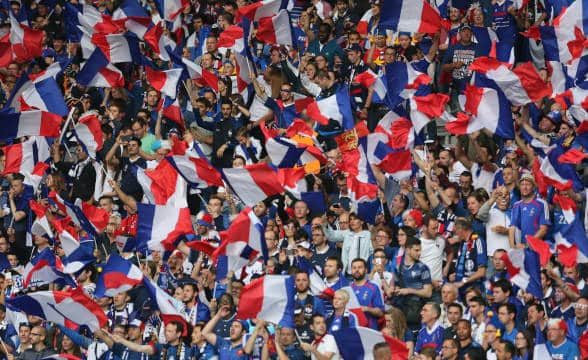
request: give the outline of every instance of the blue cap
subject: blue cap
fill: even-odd
[[[467,29],[471,30],[471,26],[467,23],[464,23],[460,25],[459,30],[460,31],[465,30],[463,29]]]
[[[559,125],[562,121],[562,116],[561,112],[557,110],[552,110],[554,111],[550,111],[546,116],[548,118],[556,125]]]

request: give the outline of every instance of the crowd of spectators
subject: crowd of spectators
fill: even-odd
[[[162,96],[147,80],[140,64],[116,64],[124,73],[126,87],[108,88],[84,87],[75,81],[83,60],[81,43],[68,40],[64,0],[14,1],[1,2],[0,38],[10,32],[9,12],[24,12],[31,27],[45,31],[43,57],[1,68],[0,102],[6,103],[22,75],[36,74],[58,61],[66,68],[57,78],[68,106],[73,109],[73,124],[84,112],[95,111],[101,119],[104,144],[94,160],[66,127],[62,142],[54,141],[50,147],[49,170],[36,190],[27,183],[30,173],[3,174],[0,193],[0,249],[11,265],[0,275],[1,303],[7,298],[60,286],[40,283],[23,289],[25,267],[41,251],[50,247],[59,257],[64,255],[60,240],[31,234],[30,224],[35,217],[28,200],[51,206],[50,217],[64,216],[47,195],[53,191],[65,200],[94,204],[110,213],[107,227],[94,239],[96,260],[75,274],[78,285],[92,298],[96,280],[109,256],[117,252],[137,266],[175,299],[174,305],[185,317],[185,323],[174,321],[165,324],[147,304],[142,286],[97,301],[109,317],[108,327],[91,334],[57,326],[33,316],[17,323],[12,310],[0,305],[0,356],[9,360],[37,360],[58,353],[94,360],[183,359],[340,359],[340,349],[332,334],[341,329],[360,326],[360,319],[347,309],[350,299],[356,298],[366,319],[365,326],[405,342],[413,359],[533,359],[534,346],[543,336],[552,359],[579,359],[579,344],[588,324],[588,268],[580,261],[564,262],[555,254],[539,272],[542,296],[538,297],[512,282],[514,275],[504,263],[512,249],[529,249],[528,235],[555,247],[558,232],[572,224],[554,195],[569,197],[576,205],[575,220],[581,223],[570,235],[579,241],[586,240],[584,216],[586,197],[582,191],[550,189],[540,195],[534,163],[548,146],[586,151],[575,139],[578,122],[561,104],[548,98],[511,110],[516,136],[508,140],[484,130],[458,136],[446,134],[439,119],[430,122],[417,136],[411,149],[415,169],[409,179],[395,179],[372,163],[368,167],[379,189],[380,206],[374,219],[361,216],[340,139],[344,130],[336,120],[322,126],[294,105],[301,95],[323,99],[344,88],[349,92],[354,122],[365,121],[370,133],[391,109],[376,100],[375,91],[354,79],[369,70],[381,76],[393,62],[405,62],[419,72],[430,75],[432,90],[450,95],[449,112],[463,110],[458,99],[473,76],[469,66],[476,57],[490,55],[480,34],[482,30],[498,41],[512,44],[514,64],[532,61],[547,85],[551,75],[544,59],[541,42],[518,34],[549,19],[543,1],[531,0],[518,10],[510,0],[488,1],[440,9],[447,24],[435,34],[393,32],[377,24],[389,1],[291,0],[289,11],[295,45],[263,44],[253,36],[248,42],[258,76],[250,93],[240,92],[235,54],[217,46],[220,33],[238,22],[238,9],[247,5],[246,0],[187,1],[172,31],[169,23],[164,34],[177,42],[182,54],[219,78],[216,90],[201,80],[185,80],[177,92],[183,125],[163,115]],[[217,168],[241,167],[270,161],[264,145],[268,129],[284,134],[297,117],[315,131],[311,137],[291,133],[292,141],[320,146],[328,162],[305,164],[308,191],[321,192],[325,211],[317,211],[289,192],[259,202],[252,210],[263,223],[268,258],[256,257],[244,268],[219,279],[212,258],[184,247],[167,254],[158,251],[124,252],[118,236],[136,231],[137,203],[147,201],[137,178],[137,168],[153,169],[182,142],[191,150],[197,149]],[[277,327],[260,319],[235,319],[242,289],[263,274],[288,274],[295,278],[295,327]],[[195,235],[186,240],[220,244],[220,234],[246,206],[229,186],[192,189],[185,184],[176,190],[178,203],[190,209]],[[334,293],[329,296],[312,291],[311,274],[299,266],[302,258],[311,263]],[[118,1],[97,0],[87,4],[110,16],[121,5]],[[139,1],[154,23],[163,21],[154,1]],[[373,347],[374,359],[395,358],[385,342]],[[146,44],[141,50],[163,69],[167,65]],[[267,105],[269,97],[276,107],[252,106],[253,100]],[[1,152],[0,167],[5,168],[6,156]],[[22,137],[4,145],[21,143]]]

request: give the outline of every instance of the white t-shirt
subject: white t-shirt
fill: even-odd
[[[494,205],[489,212],[489,216],[488,221],[486,225],[486,232],[487,254],[489,257],[492,256],[497,249],[503,249],[508,251],[510,248],[508,234],[501,234],[490,230],[495,226],[501,225],[509,229],[511,221],[507,214],[499,209]]]
[[[420,261],[429,267],[431,274],[431,279],[440,281],[442,278],[442,265],[444,253],[445,244],[445,240],[438,235],[435,240],[420,238],[421,242],[421,252]]]
[[[317,351],[322,354],[331,353],[335,354],[331,357],[331,360],[337,360],[341,359],[337,345],[335,340],[333,336],[327,333],[321,340],[317,347]],[[311,358],[315,360],[318,358],[313,354],[311,354]]]
[[[492,186],[495,174],[496,173],[481,169],[480,170],[481,165],[477,163],[473,163],[471,169],[473,185],[475,189],[483,188],[490,194],[492,191]]]

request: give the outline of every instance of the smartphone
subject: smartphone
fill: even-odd
[[[380,258],[376,258],[375,257],[374,262],[376,265],[381,265],[382,263],[382,259]]]

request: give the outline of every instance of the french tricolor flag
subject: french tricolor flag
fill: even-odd
[[[100,33],[109,34],[115,33],[123,29],[115,24],[110,16],[102,14],[98,9],[91,5],[83,4],[73,4],[68,2],[66,5],[66,11],[67,17],[66,19],[79,26],[81,26],[92,33],[96,32]]]
[[[431,93],[425,90],[424,93],[430,93],[420,96],[421,90],[418,90],[410,99],[410,119],[412,122],[414,129],[417,134],[435,117],[440,117],[445,111],[445,106],[449,100],[449,96],[438,93]]]
[[[11,10],[10,15],[10,23],[11,25],[8,40],[12,46],[13,60],[19,62],[23,62],[42,55],[42,46],[44,34],[43,30],[34,30],[29,27],[18,22],[18,21],[13,15]]]
[[[110,87],[122,87],[125,83],[123,75],[121,71],[109,62],[100,49],[95,49],[92,54],[84,64],[77,76],[76,79],[79,84],[86,86],[107,88]]]
[[[464,114],[458,114],[456,120],[448,123],[446,127],[449,132],[453,134],[469,134],[484,128],[505,138],[514,138],[514,124],[510,108],[510,104],[503,94],[494,89],[477,87],[467,84],[465,93],[466,99],[464,110],[472,116],[469,117]]]
[[[68,109],[63,98],[61,91],[56,82],[51,76],[38,82],[29,83],[26,88],[23,89],[18,100],[21,102],[21,108],[27,107],[31,109],[36,109],[63,116],[67,115]]]
[[[247,319],[258,318],[282,327],[294,328],[295,287],[293,278],[288,275],[267,275],[257,279],[243,287],[236,316],[237,319]]]
[[[392,359],[404,360],[408,359],[409,350],[405,343],[399,340],[372,329],[364,327],[352,327],[335,331],[333,334],[341,355],[342,359],[363,359],[370,360],[374,359],[373,354],[374,345],[384,342],[388,344],[391,350]]]
[[[32,286],[38,286],[50,283],[63,278],[67,283],[73,287],[75,287],[75,281],[69,276],[65,274],[63,264],[61,261],[50,248],[46,248],[32,259],[27,265],[24,270],[23,277],[23,289]]]
[[[248,165],[242,168],[228,168],[222,169],[222,175],[226,182],[232,189],[235,194],[243,201],[246,206],[255,206],[258,202],[262,201],[268,197],[279,194],[284,190],[277,178],[276,171],[266,164],[258,164]]]
[[[17,113],[6,113],[0,112],[0,123],[2,123],[2,127],[0,127],[0,139],[13,139],[25,136],[36,136],[57,137],[60,132],[62,118],[60,115],[38,110]]]
[[[29,200],[29,205],[30,209],[34,212],[36,218],[31,227],[31,232],[33,235],[42,236],[47,235],[53,239],[54,235],[46,215],[48,208],[37,202],[33,200]]]
[[[502,260],[504,261],[507,271],[510,276],[510,281],[514,284],[537,297],[541,299],[542,293],[542,289],[540,281],[539,267],[539,257],[537,253],[530,249],[512,249],[502,255]]]
[[[281,137],[277,137],[273,138],[268,138],[266,144],[266,150],[271,160],[273,165],[279,168],[292,168],[297,164],[300,158],[305,151],[305,148],[299,147],[297,143],[287,138]]]
[[[168,21],[173,21],[186,7],[190,5],[190,2],[187,0],[155,0],[155,4],[160,15],[164,19]]]
[[[323,125],[327,125],[330,119],[337,121],[345,130],[352,129],[354,125],[354,121],[351,106],[351,100],[346,87],[340,86],[336,93],[328,97],[316,101],[307,106],[307,114],[310,118]]]
[[[71,218],[72,222],[78,226],[82,227],[85,231],[94,236],[101,232],[106,226],[108,222],[108,213],[104,210],[93,205],[81,201],[81,199],[76,199],[76,203],[71,203],[63,199],[56,192],[51,191],[47,197],[64,213]]]
[[[242,211],[232,222],[230,228],[226,231],[221,233],[222,244],[214,251],[213,258],[217,259],[222,256],[226,256],[229,261],[229,271],[236,271],[247,265],[249,261],[261,256],[263,259],[267,259],[267,248],[264,236],[264,227],[260,220],[249,207]]]
[[[381,12],[379,26],[386,26],[398,31],[425,33],[437,33],[441,26],[441,17],[438,11],[430,5],[428,1],[420,0],[384,0],[381,6]]]
[[[370,69],[369,69],[355,76],[354,81],[362,84],[365,88],[373,90],[377,96],[379,103],[385,99],[387,93],[387,89],[385,84],[381,77],[379,76]]]
[[[277,175],[281,185],[283,186],[285,190],[289,191],[295,194],[307,191],[307,183],[305,179],[306,173],[304,167],[298,167],[296,168],[284,168],[278,169],[278,173]]]
[[[177,86],[182,74],[183,69],[172,69],[163,71],[159,71],[154,69],[149,66],[145,66],[146,79],[148,83],[161,93],[166,95],[172,98],[176,97],[177,90]]]
[[[92,331],[96,331],[105,327],[108,323],[108,319],[104,311],[99,304],[86,295],[81,287],[79,287],[72,291],[41,291],[35,292],[9,299],[7,299],[7,304],[26,313],[63,326],[76,330],[82,325],[86,326]]]
[[[293,42],[291,26],[289,14],[287,10],[281,10],[274,16],[261,18],[258,22],[258,28],[256,34],[256,38],[261,41],[271,44],[287,45],[292,46]]]
[[[151,250],[156,250],[161,251],[174,249],[176,241],[181,237],[188,234],[193,234],[193,229],[190,216],[190,212],[188,208],[178,208],[167,206],[154,205],[137,203],[138,225],[136,239],[141,246],[137,246],[143,248],[144,245]]]
[[[288,0],[263,0],[238,8],[238,14],[247,18],[251,21],[258,21],[263,18],[267,17],[271,17],[277,14],[281,9],[285,9],[288,4]]]
[[[478,57],[470,66],[471,70],[484,74],[488,79],[493,80],[511,103],[516,106],[520,106],[537,101],[552,94],[552,89],[550,84],[546,84],[540,77],[532,62],[528,62],[517,66],[514,70],[510,70],[508,64],[502,63],[495,59],[487,57]]]
[[[22,101],[21,96],[25,90],[27,90],[36,84],[48,78],[56,79],[59,74],[63,72],[63,67],[59,62],[55,62],[41,72],[34,74],[23,73],[17,82],[5,106],[13,109],[18,112],[21,108],[25,109],[27,106],[21,106]]]
[[[184,155],[174,155],[166,157],[165,161],[169,162],[177,171],[192,187],[199,188],[206,188],[210,186],[223,186],[222,176],[208,161],[203,155],[199,155],[195,152],[188,152]]]
[[[91,38],[86,38],[90,35],[86,34],[82,39],[83,51],[85,57],[89,57],[94,52],[96,48],[100,49],[109,63],[113,63],[136,62],[140,57],[140,52],[138,42],[138,38],[133,34],[128,32],[124,34],[111,34],[95,33],[91,35]]]
[[[186,183],[170,163],[166,161],[162,161],[153,169],[145,170],[137,166],[133,166],[137,179],[143,190],[145,197],[150,204],[174,206],[180,208],[187,207],[186,195]]]
[[[561,147],[555,147],[549,151],[546,157],[541,160],[541,164],[539,170],[539,174],[535,174],[535,176],[541,176],[546,185],[554,186],[557,189],[562,191],[573,188],[577,191],[579,191],[583,189],[582,183],[573,164],[561,163],[557,160],[564,152]]]
[[[145,33],[152,22],[151,18],[136,0],[124,0],[120,6],[114,12],[112,18],[115,23],[123,23],[128,30],[136,34],[142,40]]]
[[[68,231],[75,231],[71,229],[66,229],[62,221],[51,221],[56,231],[59,235],[60,242],[65,254],[63,261],[64,267],[63,272],[69,274],[73,274],[84,268],[87,265],[95,261],[95,257],[93,256],[94,242],[92,238],[77,239]]]
[[[3,174],[20,173],[24,174],[33,172],[37,163],[44,162],[50,158],[49,145],[47,142],[46,138],[33,136],[21,143],[7,146],[3,148],[5,155],[5,166]]]
[[[175,49],[177,45],[174,41],[164,34],[163,22],[160,22],[151,27],[145,32],[144,37],[145,42],[149,45],[152,51],[159,56],[159,58],[165,61],[170,61],[172,54]]]
[[[417,70],[412,63],[399,62],[395,62],[387,65],[383,81],[387,90],[386,96],[381,99],[391,108],[395,108],[403,99],[407,99],[422,85],[428,85],[432,81],[431,77],[427,74]]]
[[[182,336],[187,336],[188,332],[187,325],[184,317],[174,306],[174,299],[151,280],[146,277],[143,277],[143,284],[147,290],[153,310],[158,310],[161,318],[165,325],[171,321],[179,321],[184,324],[184,331]]]
[[[79,143],[84,149],[84,150],[92,159],[96,159],[96,152],[102,149],[103,143],[103,134],[101,128],[101,124],[96,111],[90,111],[81,115],[74,129],[74,133]]]
[[[113,296],[121,292],[127,291],[143,281],[143,274],[140,269],[129,261],[115,253],[110,255],[108,261],[104,267],[99,277],[96,281],[96,285],[95,294],[96,298],[109,297]]]

